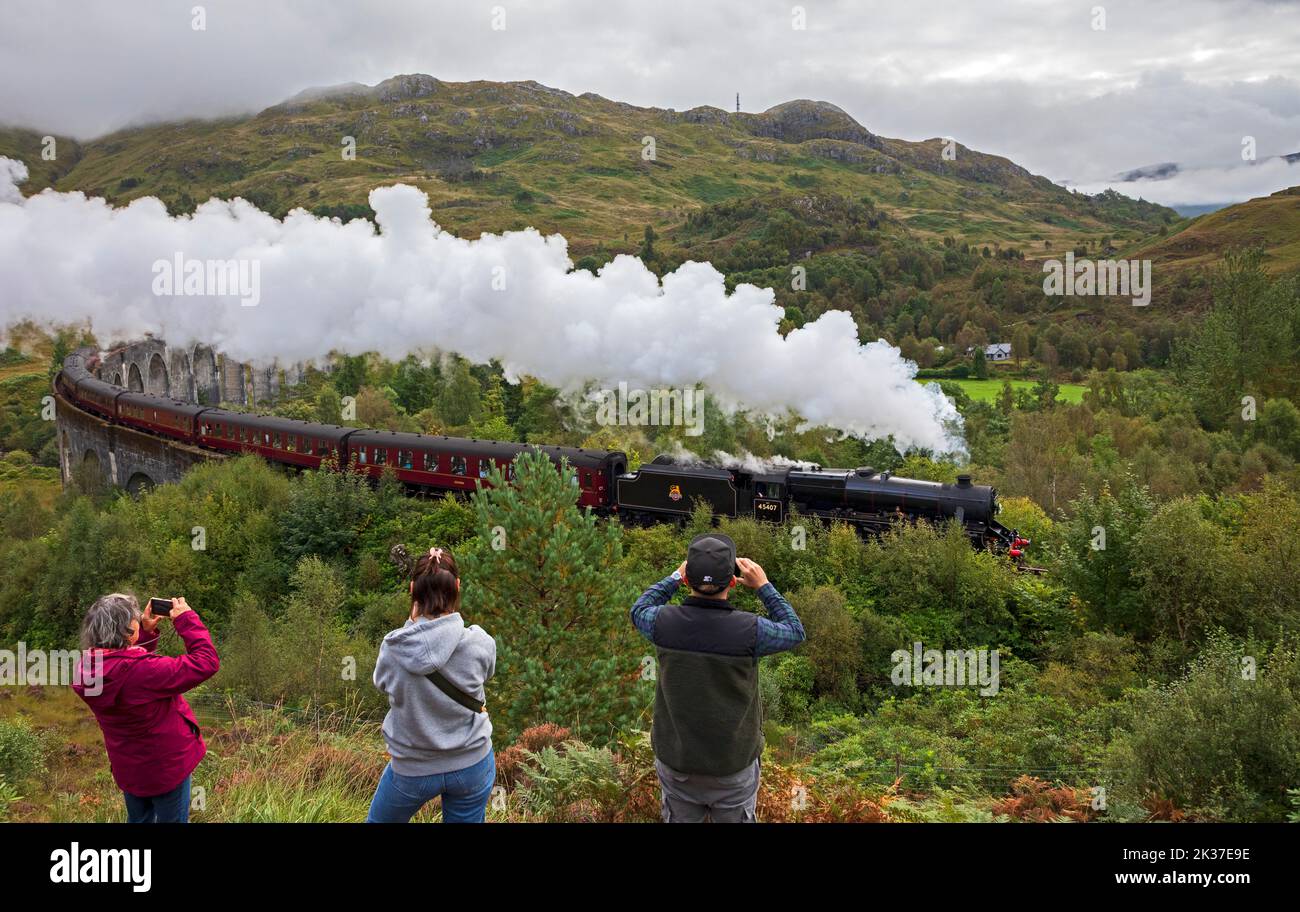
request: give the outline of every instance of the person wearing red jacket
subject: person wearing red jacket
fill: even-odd
[[[188,822],[191,776],[207,750],[194,714],[182,694],[216,674],[220,661],[207,628],[183,598],[172,599],[169,616],[184,644],[187,654],[175,657],[156,654],[161,616],[154,616],[151,607],[141,614],[135,595],[116,593],[101,597],[89,609],[83,622],[81,675],[72,687],[91,709],[101,729],[115,782],[124,794],[128,822]]]

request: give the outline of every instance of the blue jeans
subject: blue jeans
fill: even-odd
[[[185,780],[174,789],[164,794],[150,797],[139,797],[123,791],[129,823],[188,823],[191,797],[191,777],[187,776]]]
[[[492,792],[496,774],[494,753],[490,750],[484,758],[471,766],[451,772],[415,777],[401,775],[394,772],[390,763],[384,770],[367,816],[367,823],[405,823],[429,801],[441,795],[443,823],[483,823],[487,804]]]

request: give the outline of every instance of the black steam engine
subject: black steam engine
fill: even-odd
[[[848,470],[815,466],[758,472],[677,463],[663,455],[633,473],[618,478],[617,503],[621,515],[649,520],[687,517],[699,500],[707,503],[715,515],[734,517],[744,515],[780,522],[791,512],[852,524],[865,532],[878,533],[904,522],[920,520],[939,522],[956,520],[974,542],[1020,557],[1029,542],[996,521],[997,495],[991,486],[973,484],[969,475],[960,475],[954,485],[899,477],[867,467]]]

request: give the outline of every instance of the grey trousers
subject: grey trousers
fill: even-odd
[[[718,823],[756,823],[756,807],[760,773],[759,760],[739,772],[724,776],[682,773],[667,766],[656,758],[655,765],[661,787],[663,820],[667,823],[699,823],[707,820]]]

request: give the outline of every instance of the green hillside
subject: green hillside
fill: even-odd
[[[1147,256],[1176,268],[1206,267],[1214,265],[1223,251],[1232,246],[1258,246],[1264,249],[1263,265],[1269,273],[1284,274],[1300,269],[1300,187],[1293,187],[1265,197],[1260,197],[1201,216],[1189,222],[1183,230],[1142,247],[1136,255]]]
[[[1086,235],[1134,242],[1177,220],[1176,214],[1159,206],[1074,194],[1006,160],[957,145],[955,161],[944,161],[942,139],[910,142],[876,136],[832,103],[797,100],[755,115],[702,106],[686,111],[636,107],[589,94],[577,96],[532,82],[447,83],[426,75],[403,75],[370,87],[357,85],[311,90],[250,117],[156,125],[130,129],[81,144],[57,167],[39,166],[39,133],[0,130],[0,154],[22,159],[34,169],[28,192],[48,186],[103,196],[118,204],[146,195],[158,196],[176,211],[187,211],[211,196],[242,196],[279,215],[294,206],[345,216],[366,213],[367,193],[379,183],[407,182],[428,192],[438,222],[464,235],[529,226],[566,234],[577,253],[632,247],[648,224],[661,234],[704,205],[769,195],[774,191],[869,200],[917,237],[949,235],[970,243],[1064,249]],[[356,160],[343,160],[343,140],[356,138]],[[642,157],[645,137],[654,139],[654,160]]]

